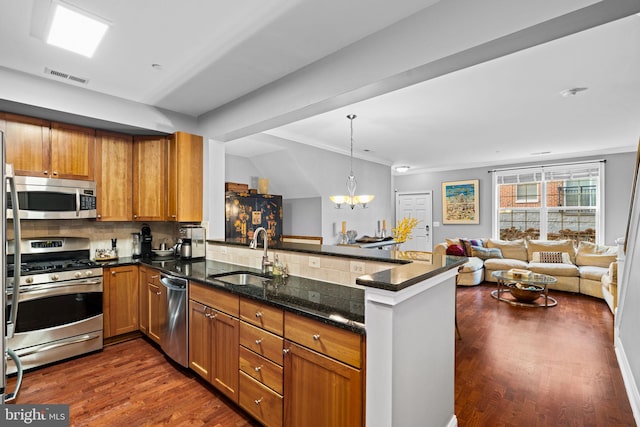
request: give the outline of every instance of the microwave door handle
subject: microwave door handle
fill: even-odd
[[[81,201],[80,192],[78,188],[76,188],[76,217],[79,217],[80,215],[80,203]]]
[[[7,325],[6,336],[9,339],[13,337],[18,313],[20,280],[21,250],[20,242],[21,240],[21,231],[19,209],[19,203],[15,183],[15,176],[13,170],[13,165],[8,164],[7,167],[6,177],[9,182],[12,203],[13,217],[14,239],[14,294],[11,306],[10,321]]]

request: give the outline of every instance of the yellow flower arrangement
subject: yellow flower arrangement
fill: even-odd
[[[417,225],[419,221],[415,218],[408,218],[406,217],[401,220],[397,221],[397,226],[394,228],[392,228],[393,237],[395,241],[399,243],[403,243],[412,238],[410,235],[413,230]]]

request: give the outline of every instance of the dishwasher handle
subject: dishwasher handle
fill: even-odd
[[[177,277],[164,274],[161,274],[160,282],[169,290],[182,291],[186,291],[187,283],[188,285],[188,280],[180,277]]]

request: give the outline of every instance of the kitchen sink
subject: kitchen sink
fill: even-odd
[[[234,285],[244,285],[263,286],[271,279],[249,273],[236,273],[227,275],[215,277],[214,279],[222,282]]]

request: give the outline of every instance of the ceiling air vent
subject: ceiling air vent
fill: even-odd
[[[70,74],[55,70],[45,67],[44,73],[47,75],[55,76],[55,77],[66,80],[69,80],[73,82],[82,84],[86,85],[89,80],[85,78],[76,76]]]

